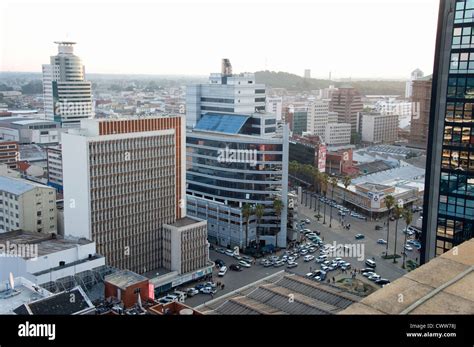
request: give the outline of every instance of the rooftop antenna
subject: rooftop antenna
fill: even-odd
[[[9,283],[12,291],[13,290],[14,290],[15,285],[14,280],[13,274],[14,273],[10,272],[9,277]]]

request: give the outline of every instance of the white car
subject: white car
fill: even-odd
[[[248,268],[252,267],[251,266],[250,264],[242,260],[238,262],[238,264],[243,267]]]
[[[411,246],[407,245],[406,244],[404,248],[406,249],[404,250],[410,251],[414,250],[413,249]]]
[[[375,274],[372,275],[368,277],[369,280],[374,281],[375,281],[381,278],[381,276],[375,273]]]
[[[199,293],[199,291],[197,289],[193,288],[188,288],[186,291],[187,295],[190,297],[191,297]]]
[[[218,275],[219,277],[223,277],[226,273],[227,272],[227,268],[226,266],[222,266],[219,271]]]
[[[215,294],[217,291],[214,289],[210,287],[204,287],[200,289],[201,293],[206,294]]]
[[[316,262],[321,263],[327,260],[327,255],[320,255],[316,260]]]
[[[307,262],[308,262],[314,259],[315,257],[312,255],[307,255],[304,257],[304,261]]]
[[[232,250],[225,250],[225,254],[232,257],[234,256],[234,251]]]
[[[369,277],[376,274],[375,272],[363,272],[362,274],[363,276],[368,278]]]
[[[311,223],[309,219],[305,219],[304,221],[306,224],[310,224]]]

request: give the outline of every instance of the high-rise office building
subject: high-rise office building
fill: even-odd
[[[65,235],[87,238],[96,242],[98,252],[106,257],[108,265],[141,273],[163,267],[162,247],[163,235],[163,224],[173,224],[178,219],[185,216],[185,183],[185,148],[184,121],[183,117],[162,117],[111,119],[93,119],[81,120],[81,129],[71,129],[62,138]]]
[[[409,140],[411,144],[424,148],[426,148],[428,143],[428,131],[430,110],[432,83],[432,75],[413,81],[412,87],[412,94],[411,101],[412,105],[411,112],[410,135]]]
[[[50,57],[50,64],[43,65],[43,87],[45,115],[46,119],[58,122],[64,127],[78,127],[81,119],[94,117],[91,87],[91,82],[85,80],[85,69],[79,57],[74,54],[73,47],[76,42],[56,42],[58,45],[58,54]]]
[[[382,114],[378,112],[373,112],[369,113],[361,113],[361,133],[363,142],[374,143],[392,143],[398,140],[398,136],[399,116],[396,114]]]
[[[232,74],[232,67],[228,59],[223,59],[221,69],[221,73],[211,73],[208,84],[200,84],[187,86],[186,95],[186,127],[193,128],[200,119],[202,115],[211,112],[215,112],[221,114],[248,114],[265,110],[266,101],[265,86],[261,84],[256,84],[255,75],[251,73]]]
[[[293,116],[292,117],[292,131],[294,134],[301,135],[305,132],[307,131],[308,117],[308,107],[306,103],[302,103],[304,104],[294,105],[292,109]]]
[[[411,73],[410,78],[410,80],[406,82],[405,98],[409,99],[412,97],[413,87],[413,82],[423,77],[425,75],[424,74],[420,69],[416,69]]]
[[[277,122],[282,120],[283,101],[283,98],[281,97],[267,97],[266,100],[266,112],[275,114]]]
[[[194,127],[187,132],[187,214],[207,220],[209,240],[224,246],[238,246],[242,248],[253,242],[276,245],[285,248],[287,239],[288,151],[288,126],[277,122],[274,114],[266,113],[259,109],[261,101],[256,99],[265,99],[265,85],[254,85],[255,76],[251,74],[230,75],[224,72],[220,74],[211,74],[209,84],[188,87],[187,110],[192,110],[196,102],[196,91],[206,92],[200,100],[201,105],[199,112],[191,111],[186,115],[191,117],[186,124],[194,123]],[[253,206],[264,205],[264,214],[259,220],[253,213],[247,221],[242,209],[246,203]],[[210,100],[222,102],[225,94],[230,106],[228,110],[208,109],[202,106]],[[283,201],[283,208],[279,211],[274,208],[275,200]]]
[[[425,188],[421,260],[424,263],[472,237],[474,232],[474,131],[473,114],[474,82],[474,1],[445,0],[440,2],[433,78],[432,87],[427,165]]]
[[[357,131],[358,113],[363,110],[363,104],[361,98],[361,94],[356,90],[353,87],[345,85],[340,87],[332,93],[329,108],[330,111],[338,113],[338,123],[351,123],[351,133],[355,134]]]

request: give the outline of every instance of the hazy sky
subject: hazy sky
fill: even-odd
[[[75,51],[82,59],[87,72],[102,73],[198,74],[203,75],[219,71],[221,57],[230,58],[235,72],[264,70],[285,71],[302,75],[305,68],[311,68],[313,77],[327,77],[331,70],[333,77],[407,78],[412,70],[419,67],[428,75],[432,70],[439,0],[355,0],[269,1],[265,0],[217,1],[115,1],[101,0],[76,2],[72,1],[46,1],[0,0],[0,71],[41,71],[41,64],[49,62],[49,57],[57,52],[53,40],[77,40]]]

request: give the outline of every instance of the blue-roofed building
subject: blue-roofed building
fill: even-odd
[[[57,233],[56,189],[40,184],[22,179],[0,176],[0,233],[16,230],[30,231],[48,233]]]
[[[288,216],[287,202],[288,196],[288,126],[276,122],[276,116],[265,112],[265,85],[255,85],[255,76],[251,74],[232,75],[227,69],[220,74],[211,74],[208,85],[189,86],[187,90],[187,215],[207,220],[209,242],[221,245],[244,248],[258,245],[274,245],[286,248]],[[247,203],[253,206],[262,205],[265,213],[258,221],[254,214],[247,221],[242,212],[242,208]],[[284,207],[280,214],[275,213],[274,200],[283,200]]]

